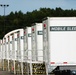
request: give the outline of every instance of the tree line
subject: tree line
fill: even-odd
[[[13,30],[21,28],[24,28],[28,26],[32,26],[33,23],[38,23],[42,22],[43,18],[48,17],[46,16],[53,17],[76,17],[76,10],[74,9],[67,9],[63,10],[63,9],[59,7],[59,8],[52,9],[50,8],[41,8],[38,10],[34,10],[31,12],[26,12],[24,15],[24,13],[20,11],[18,13],[17,10],[14,14],[14,12],[11,12],[9,15],[3,16],[0,15],[0,31],[1,35],[0,33],[0,39],[2,39],[5,34]]]

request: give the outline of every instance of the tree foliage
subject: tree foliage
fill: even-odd
[[[49,16],[50,17],[76,17],[76,10],[70,9],[71,10],[66,9],[68,10],[64,10],[59,7],[59,8],[52,9],[48,8],[41,8],[38,10],[33,10],[32,12],[28,12],[25,14],[20,11],[18,13],[17,10],[14,14],[12,11],[9,15],[3,16],[0,15],[0,31],[1,35],[0,33],[0,39],[2,39],[5,34],[15,29],[24,28],[28,26],[30,26],[34,23],[37,23],[42,22],[42,19]]]

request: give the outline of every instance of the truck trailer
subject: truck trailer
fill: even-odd
[[[32,66],[33,64],[32,69],[33,69],[32,73],[35,74],[39,74],[46,75],[46,69],[45,62],[43,60],[43,27],[42,23],[34,23],[31,28],[33,29],[31,29],[32,33],[31,35],[32,41]]]
[[[39,61],[43,62],[43,28],[42,23],[34,23],[32,27],[32,60],[35,61]]]
[[[0,39],[0,68],[4,67],[3,66],[3,62],[2,51],[2,39]]]
[[[55,73],[59,73],[65,71],[67,72],[68,71],[73,74],[75,73],[76,75],[76,58],[75,60],[76,56],[76,17],[46,17],[48,18],[44,19],[42,23],[43,23],[43,51],[44,49],[43,53],[44,59],[43,59],[46,63],[47,68],[47,72],[50,73],[54,72]]]
[[[18,32],[22,29],[18,29],[14,30],[8,33],[4,36],[5,42],[3,50],[4,50],[5,47],[5,52],[4,52],[6,57],[7,58],[5,58],[8,63],[7,66],[7,70],[15,74],[17,73],[18,69],[18,63],[17,54],[18,50],[17,43],[18,45],[17,36],[17,32]],[[5,64],[7,63],[5,62],[4,62]],[[2,45],[3,47],[3,42]],[[4,69],[4,64],[3,67]]]

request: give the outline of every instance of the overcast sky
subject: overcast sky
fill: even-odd
[[[76,0],[0,0],[0,4],[9,4],[9,8],[8,6],[5,10],[6,12],[5,13],[6,15],[10,13],[11,11],[15,12],[16,11],[20,11],[20,10],[24,13],[28,12],[27,11],[31,12],[36,9],[39,10],[39,8],[45,8],[43,7],[50,8],[54,8],[55,9],[57,7],[61,7],[63,9],[76,9]],[[4,15],[4,8],[0,6],[0,15]]]

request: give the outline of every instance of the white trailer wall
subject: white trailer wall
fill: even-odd
[[[37,57],[37,53],[36,44],[36,32],[35,34],[36,29],[35,26],[32,26],[32,30],[31,28],[32,34],[32,60],[35,61],[36,61]]]
[[[17,60],[17,32],[13,32],[15,33],[12,33],[12,52],[13,56],[12,54],[12,60]]]
[[[28,57],[27,54],[28,56],[27,47],[27,29],[24,29],[24,48],[23,57],[23,61],[26,62]]]
[[[23,41],[24,34],[24,30],[22,30],[24,29],[20,30],[20,45],[21,57],[21,63],[23,61],[23,57],[24,45],[23,46],[24,42],[23,43],[24,39]]]
[[[15,54],[14,43],[14,33],[12,33],[12,60],[15,60]]]
[[[2,48],[3,46],[2,51],[2,56],[4,60],[5,58],[5,53],[6,53],[5,49],[6,51],[5,46],[5,38],[3,38],[3,43]]]
[[[19,30],[17,33],[17,59],[19,62],[19,58],[21,54],[19,54],[20,45],[19,34]]]
[[[0,62],[1,60],[1,39],[0,41]]]
[[[31,27],[27,27],[26,30],[27,28],[27,48],[28,52],[27,50],[28,54],[27,52],[28,60],[32,60],[32,48],[31,44],[32,46],[31,39]]]
[[[12,35],[9,36],[10,42],[10,55],[9,53],[10,57],[11,61],[12,59],[12,54],[13,56],[12,51],[13,49],[12,44]]]
[[[9,51],[8,48],[9,50],[8,43],[8,35],[6,38],[6,58],[8,61],[9,57]]]
[[[6,38],[4,38],[4,45],[5,55],[5,59],[7,59],[7,55],[6,44]]]
[[[3,57],[2,50],[3,50],[2,46],[3,44],[2,43],[2,39],[1,41],[1,58],[3,59],[2,55]]]
[[[2,68],[2,40],[0,40],[0,68]]]
[[[43,28],[42,23],[37,23],[36,26],[36,36],[37,44],[36,42],[37,48],[37,61],[43,61]]]
[[[52,66],[67,65],[76,65],[76,59],[75,61],[76,55],[76,44],[75,46],[76,42],[76,17],[50,17],[52,18],[47,18],[47,19],[43,21],[44,36],[44,49],[45,53],[44,51],[45,57],[44,59],[47,63],[48,61],[51,65]]]
[[[24,34],[24,30],[23,29],[19,29],[21,30],[17,32],[18,37],[17,35],[18,39],[17,37],[18,41],[17,43],[18,49],[18,59],[21,63],[23,61],[23,57],[24,45],[22,44],[24,44],[23,40],[24,42],[23,38]]]
[[[8,49],[8,60],[10,60],[10,38],[8,34],[7,38],[8,42],[8,47],[7,45]]]
[[[2,40],[0,40],[0,60],[2,60]]]
[[[13,33],[13,51],[14,55],[13,56],[13,60],[17,60],[17,32]]]
[[[43,33],[42,29],[43,31],[42,23],[35,23],[33,27],[32,25],[32,49],[33,51],[32,56],[33,60],[38,61],[43,61],[43,35],[42,31]]]

